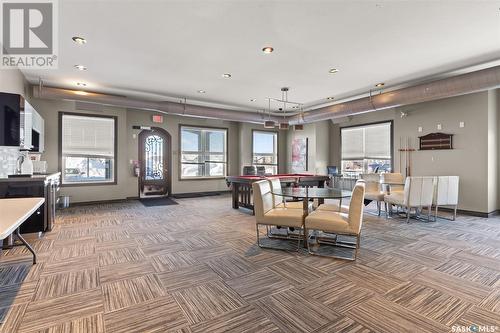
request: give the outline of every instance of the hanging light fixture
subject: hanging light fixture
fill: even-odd
[[[281,89],[282,93],[283,109],[282,107],[283,113],[283,122],[280,122],[279,125],[279,129],[282,130],[288,130],[289,128],[289,124],[287,120],[286,122],[286,108],[288,100],[288,92],[289,88],[288,87],[284,87],[282,88]]]
[[[274,129],[276,124],[275,123],[272,119],[271,121],[271,99],[268,98],[268,114],[269,118],[264,123],[264,128],[273,129]]]
[[[302,123],[304,122],[304,115],[302,105],[300,105],[299,121],[301,124],[298,124],[294,125],[294,130],[297,131],[303,131],[304,129],[304,125]]]

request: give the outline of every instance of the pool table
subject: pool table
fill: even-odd
[[[235,209],[242,207],[254,210],[252,195],[252,184],[254,182],[268,178],[279,178],[283,186],[311,186],[324,187],[325,182],[329,180],[329,176],[323,175],[301,174],[276,174],[278,175],[264,176],[253,175],[237,176],[230,176],[226,177],[226,183],[231,188],[232,194],[232,207]]]

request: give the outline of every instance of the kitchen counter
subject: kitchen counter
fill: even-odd
[[[40,174],[35,174],[31,176],[22,177],[0,178],[0,183],[4,183],[25,182],[43,182],[48,180],[59,179],[61,174],[60,172],[54,172],[56,173]]]

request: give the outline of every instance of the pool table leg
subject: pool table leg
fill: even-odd
[[[234,209],[238,209],[239,205],[238,203],[239,199],[239,186],[237,183],[233,183],[232,186],[232,208]]]

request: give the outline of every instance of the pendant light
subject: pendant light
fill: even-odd
[[[269,118],[264,123],[264,128],[270,129],[274,129],[276,125],[274,121],[272,120],[271,119],[271,101],[268,97],[268,114]]]
[[[283,122],[280,122],[279,125],[279,129],[282,130],[288,130],[289,128],[289,124],[286,120],[286,109],[288,98],[288,92],[289,88],[288,87],[285,87],[281,88],[282,93],[283,109]]]

